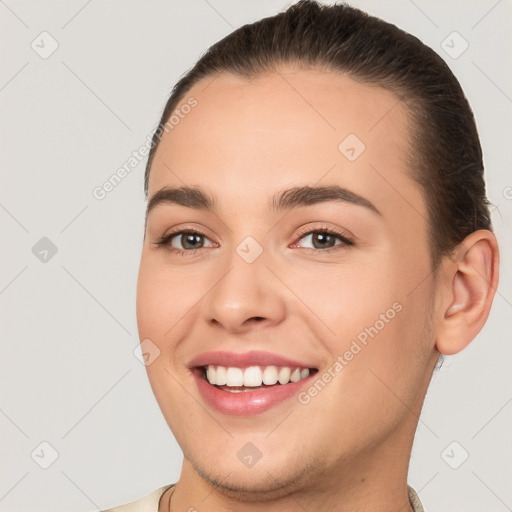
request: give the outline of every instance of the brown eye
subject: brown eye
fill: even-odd
[[[178,249],[185,250],[191,250],[203,247],[204,241],[204,235],[192,232],[183,232],[172,236],[169,241],[171,246]],[[178,243],[178,245],[175,244]]]
[[[329,230],[312,230],[301,236],[300,240],[301,242],[305,241],[313,246],[309,247],[305,247],[301,244],[300,246],[304,248],[315,249],[319,250],[332,248],[336,246],[353,245],[353,243],[350,239],[343,235]]]
[[[210,240],[202,233],[191,230],[183,230],[165,235],[158,240],[154,242],[157,246],[165,248],[171,252],[181,255],[190,255],[201,249],[211,247],[217,247],[218,245]]]
[[[310,235],[314,248],[320,249],[332,247],[335,245],[336,240],[336,236],[323,232],[318,232]]]

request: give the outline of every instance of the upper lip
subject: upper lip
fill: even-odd
[[[250,366],[268,366],[272,365],[279,366],[284,366],[294,368],[314,368],[311,364],[291,359],[280,355],[262,351],[250,351],[239,353],[224,351],[210,351],[199,355],[190,360],[187,366],[190,368],[210,365],[218,365],[228,367],[240,367],[242,368]]]

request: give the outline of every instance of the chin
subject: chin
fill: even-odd
[[[264,502],[289,496],[293,492],[313,488],[317,480],[321,475],[317,464],[311,469],[304,464],[299,467],[294,465],[293,469],[285,462],[270,465],[260,460],[252,467],[246,468],[237,460],[237,464],[228,464],[221,466],[213,463],[205,466],[204,458],[199,465],[189,459],[190,464],[201,478],[225,496],[244,502]]]

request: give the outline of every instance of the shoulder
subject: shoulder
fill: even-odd
[[[176,484],[168,484],[157,489],[137,501],[121,505],[101,511],[102,512],[158,512],[158,507],[160,499],[166,490],[175,485]]]
[[[408,485],[408,488],[409,500],[414,510],[414,512],[425,512],[422,504],[416,492],[412,487]]]
[[[158,512],[158,506],[161,498],[165,491],[174,486],[176,484],[169,484],[159,488],[142,498],[136,501],[104,510],[100,512]],[[425,512],[418,495],[412,487],[408,486],[409,499],[413,507],[415,512]]]

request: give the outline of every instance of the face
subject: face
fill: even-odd
[[[410,177],[407,167],[409,121],[393,94],[330,72],[285,69],[249,80],[226,74],[197,83],[178,107],[180,120],[164,135],[153,162],[149,183],[149,209],[138,282],[137,313],[140,338],[157,354],[147,367],[150,383],[164,415],[184,453],[185,463],[203,478],[226,489],[270,493],[285,489],[314,487],[352,466],[380,458],[408,456],[421,405],[436,357],[429,317],[434,292],[427,236],[427,211],[420,187]],[[191,186],[196,195],[170,191]]]

